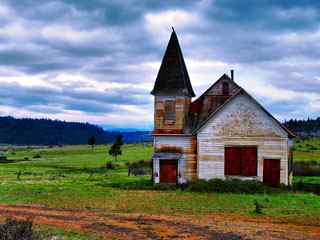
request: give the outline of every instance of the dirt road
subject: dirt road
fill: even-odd
[[[97,211],[84,211],[48,208],[34,205],[0,205],[0,216],[21,219],[31,219],[37,224],[44,224],[77,231],[81,232],[94,233],[101,236],[105,239],[188,239],[215,239],[220,240],[235,239],[270,239],[293,240],[304,239],[313,240],[320,239],[320,225],[301,225],[285,223],[278,220],[266,217],[246,217],[237,215],[223,214],[218,214],[202,217],[189,216],[179,217],[130,214],[107,214]]]

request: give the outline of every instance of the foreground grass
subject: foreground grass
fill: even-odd
[[[0,164],[0,202],[12,204],[42,204],[50,207],[100,210],[117,213],[135,213],[179,215],[188,214],[208,214],[218,212],[252,214],[254,206],[252,201],[257,200],[265,206],[264,211],[266,215],[286,217],[302,217],[315,218],[320,216],[320,196],[306,193],[290,193],[286,192],[274,194],[243,194],[221,193],[195,193],[178,190],[174,191],[128,190],[112,187],[116,185],[141,181],[146,182],[150,180],[150,176],[139,177],[127,176],[126,162],[131,162],[146,159],[150,159],[152,148],[150,144],[138,144],[134,145],[124,145],[123,154],[116,163],[119,167],[115,170],[106,170],[104,166],[107,161],[114,160],[105,154],[109,146],[104,145],[96,147],[93,152],[88,146],[69,146],[58,148],[35,150],[24,150],[7,152],[9,159],[16,161],[12,163]],[[32,158],[39,154],[41,158]],[[25,162],[25,158],[30,159]]]
[[[67,231],[64,229],[59,228],[45,225],[34,225],[33,228],[37,234],[38,233],[41,237],[41,239],[55,239],[52,237],[55,237],[59,239],[68,240],[99,240],[102,239],[97,236],[92,235],[82,234],[72,231]]]

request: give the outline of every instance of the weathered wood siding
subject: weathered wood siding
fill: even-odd
[[[236,97],[230,102],[218,113],[203,126],[198,133],[197,137],[198,157],[198,176],[200,179],[221,178],[225,178],[224,173],[224,152],[225,146],[257,146],[258,154],[258,160],[257,179],[263,181],[263,158],[269,158],[280,159],[281,172],[280,173],[280,182],[284,184],[288,184],[288,134],[248,96],[241,94]]]
[[[183,97],[175,96],[177,97],[161,96],[156,96],[155,99],[155,104],[154,127],[154,132],[157,133],[182,133],[185,126],[185,121],[189,108],[191,100],[191,98],[187,97]],[[176,112],[175,113],[176,117],[175,121],[167,121],[164,119],[165,113],[165,101],[167,100],[171,100],[175,102],[175,108]]]
[[[178,160],[178,182],[183,183],[187,181],[195,179],[197,176],[197,165],[196,152],[197,148],[196,146],[197,142],[195,136],[154,136],[154,153],[163,153],[168,152],[181,153],[182,155],[181,159]],[[154,162],[154,175],[160,176],[159,171],[159,159]],[[156,176],[154,180],[158,184],[159,180]]]
[[[224,103],[229,97],[234,95],[234,94],[240,90],[240,87],[233,81],[230,78],[226,77],[222,77],[214,84],[199,98],[192,103],[192,111],[197,113],[196,114],[196,118],[200,121],[207,118],[208,116]],[[223,85],[226,84],[228,90],[227,93],[223,92]]]
[[[239,86],[236,85],[235,82],[229,79],[222,79],[212,86],[207,90],[206,95],[223,95],[223,93],[222,89],[223,83],[228,83],[229,85],[229,94],[232,95],[239,90]]]

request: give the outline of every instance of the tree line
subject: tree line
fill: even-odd
[[[320,117],[319,117],[315,119],[313,119],[309,118],[305,120],[302,120],[292,119],[284,122],[285,126],[301,137],[320,137]]]
[[[25,118],[19,119],[8,116],[9,117],[0,117],[0,144],[27,145],[54,145],[77,144],[87,144],[90,137],[94,136],[97,144],[113,143],[120,132],[106,131],[100,127],[89,123],[71,122],[47,119],[35,119]],[[146,141],[152,141],[149,132],[140,131],[142,132],[123,132],[122,134],[126,143]]]

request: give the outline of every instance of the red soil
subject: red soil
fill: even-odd
[[[234,239],[288,239],[293,240],[304,239],[313,240],[320,239],[320,223],[312,223],[305,221],[301,223],[288,223],[287,221],[269,217],[248,217],[231,214],[217,214],[205,216],[178,216],[180,217],[131,214],[106,214],[102,212],[68,209],[57,209],[34,205],[0,205],[0,216],[21,219],[30,219],[36,224],[45,224],[79,232],[98,234],[104,239],[190,239],[215,239],[219,240]]]

